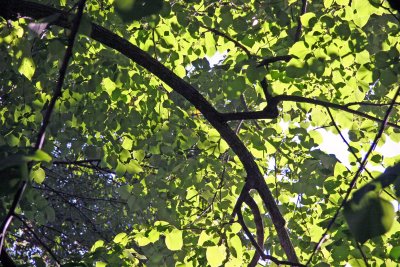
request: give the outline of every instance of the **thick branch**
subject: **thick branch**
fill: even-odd
[[[96,24],[92,24],[92,30],[91,37],[101,43],[120,52],[132,60],[152,73],[189,101],[195,108],[199,110],[214,128],[220,133],[221,137],[225,140],[241,161],[248,175],[248,182],[252,187],[257,189],[271,217],[273,223],[277,231],[282,247],[290,261],[297,262],[297,258],[292,244],[288,236],[285,226],[285,221],[277,206],[273,197],[252,155],[219,113],[214,108],[194,87],[180,78],[170,70],[136,46],[130,43],[126,40],[104,28]],[[69,27],[68,20],[68,14],[59,10],[43,5],[26,1],[17,1],[10,8],[8,13],[6,10],[0,10],[0,15],[8,19],[15,17],[19,14],[39,19],[54,14],[62,14],[55,24],[62,27]]]
[[[246,199],[245,197],[245,202],[250,208],[252,212],[254,218],[254,222],[256,227],[256,231],[257,243],[259,247],[263,250],[264,250],[264,228],[262,219],[261,214],[256,202],[254,200],[248,193]],[[250,266],[256,266],[259,260],[261,255],[257,252],[256,252],[253,257],[249,265]]]
[[[262,111],[248,112],[233,113],[229,113],[221,114],[225,121],[238,120],[261,119],[272,119],[276,118],[278,114],[270,111],[273,110],[274,106],[284,101],[313,104],[321,106],[328,108],[332,108],[348,112],[373,121],[381,123],[383,121],[378,118],[356,110],[349,108],[345,105],[338,104],[315,99],[308,98],[300,96],[290,95],[280,95],[273,97],[270,103],[274,103],[272,105],[268,105],[266,109]],[[393,123],[387,122],[387,125],[395,128],[400,129],[399,125]]]

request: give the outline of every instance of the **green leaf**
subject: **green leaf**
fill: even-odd
[[[362,259],[351,259],[348,263],[353,267],[368,267],[365,264],[364,260]]]
[[[18,146],[20,141],[18,137],[17,138],[14,134],[10,134],[6,136],[6,140],[8,145],[12,147],[17,146]]]
[[[26,57],[22,58],[18,71],[23,75],[30,80],[31,80],[35,72],[36,67],[32,58],[30,57]]]
[[[255,63],[253,66],[253,64],[249,66],[246,71],[246,75],[250,82],[253,83],[254,83],[260,80],[265,76],[266,72],[264,68],[258,68]]]
[[[31,155],[25,156],[25,159],[28,161],[47,162],[47,163],[51,162],[52,158],[51,156],[42,150],[37,150]]]
[[[302,25],[304,25],[306,27],[312,27],[315,23],[317,21],[315,13],[309,12],[304,14],[300,17]]]
[[[299,78],[304,76],[307,74],[308,68],[307,64],[305,62],[294,58],[290,60],[287,65],[286,72],[287,76],[293,78]]]
[[[389,254],[391,258],[392,258],[397,261],[400,259],[400,246],[396,246],[391,249]]]
[[[381,70],[381,74],[380,79],[381,83],[386,86],[389,86],[398,81],[397,76],[397,74],[393,72],[393,71],[389,69],[384,69],[386,70]]]
[[[128,237],[126,233],[122,232],[122,233],[117,234],[113,240],[115,243],[124,245],[125,243],[126,245],[129,240],[128,241]]]
[[[221,266],[225,259],[227,254],[226,253],[226,249],[224,245],[220,245],[222,246],[215,246],[207,247],[206,252],[206,256],[208,264],[210,264],[211,267],[216,267]]]
[[[178,65],[174,70],[175,73],[180,77],[185,77],[186,75],[186,71],[184,67],[180,65]]]
[[[115,170],[117,176],[120,177],[124,176],[127,170],[126,166],[120,162],[119,161]]]
[[[313,58],[311,60],[307,61],[309,68],[311,72],[316,73],[314,74],[318,76],[316,77],[321,77],[325,70],[325,64],[323,59],[319,59]]]
[[[393,223],[395,216],[393,205],[389,202],[379,197],[374,191],[370,191],[362,196],[359,201],[352,200],[346,203],[344,207],[344,216],[349,227],[356,240],[362,243],[372,238],[383,234],[389,231]]]
[[[335,0],[324,0],[324,6],[325,8],[329,8],[331,6],[334,1]]]
[[[30,178],[35,182],[39,184],[41,184],[45,179],[45,172],[42,168],[38,167],[37,168],[33,168],[30,173]]]
[[[173,230],[165,234],[165,243],[168,249],[172,251],[182,250],[181,249],[183,245],[182,232],[182,231],[178,229],[173,229]]]
[[[159,13],[163,6],[163,0],[115,0],[114,3],[115,10],[124,22],[130,22],[134,20],[139,20],[144,17]]]
[[[300,42],[296,42],[289,50],[289,54],[293,55],[299,58],[300,59],[304,59],[310,52],[310,50],[306,45],[304,41],[298,41]]]
[[[131,160],[126,166],[126,171],[131,174],[143,172],[143,168],[140,166],[136,160]]]

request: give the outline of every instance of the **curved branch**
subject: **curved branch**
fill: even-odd
[[[282,247],[290,261],[294,262],[298,262],[296,254],[285,227],[285,221],[277,206],[271,192],[266,183],[252,155],[243,143],[229,126],[218,111],[191,85],[179,77],[170,70],[136,46],[112,32],[96,24],[92,23],[92,30],[90,37],[103,44],[118,51],[156,76],[189,101],[197,109],[201,112],[208,121],[219,133],[239,158],[243,165],[248,177],[247,183],[253,188],[257,189],[268,211],[272,221],[276,229]],[[9,8],[0,10],[0,16],[9,19],[16,18],[19,14],[37,19],[49,16],[55,14],[61,14],[60,18],[53,24],[66,28],[70,27],[68,20],[68,14],[60,10],[40,4],[27,1],[16,1],[6,0],[6,6],[8,3]],[[14,2],[12,6],[10,2]]]
[[[256,227],[256,231],[257,243],[259,247],[263,250],[264,250],[264,230],[263,223],[260,211],[257,204],[252,197],[248,194],[247,193],[244,201],[250,208],[252,212],[254,218],[254,222]],[[256,251],[249,265],[250,266],[256,266],[259,260],[261,255]]]

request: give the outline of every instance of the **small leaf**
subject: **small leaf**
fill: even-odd
[[[133,144],[133,140],[128,137],[124,137],[124,139],[121,145],[124,149],[129,150],[131,150]]]
[[[5,137],[8,145],[12,147],[17,146],[18,146],[19,142],[20,142],[19,138],[12,134],[10,134]]]
[[[98,248],[100,248],[104,246],[104,241],[102,240],[98,240],[98,242],[97,240],[91,248],[90,251],[93,252]]]
[[[176,251],[181,249],[183,245],[182,232],[181,230],[177,229],[173,229],[172,231],[166,234],[165,242],[168,249],[172,251]]]
[[[135,241],[140,247],[148,245],[150,243],[151,243],[150,239],[145,236],[142,234],[137,234],[135,237]]]
[[[242,229],[241,225],[238,223],[236,222],[232,224],[231,227],[231,232],[236,234],[237,233]]]
[[[30,80],[32,80],[31,79],[35,72],[35,65],[31,57],[24,57],[21,62],[20,67],[19,65],[18,71],[23,75]]]
[[[28,161],[30,161],[47,162],[47,163],[51,162],[52,158],[51,156],[42,150],[37,150],[31,155],[29,155],[24,158]]]
[[[45,177],[45,172],[42,168],[38,167],[39,168],[33,169],[31,170],[30,174],[30,178],[37,183],[40,184],[44,181]]]
[[[391,258],[392,258],[397,261],[398,260],[400,259],[400,246],[395,246],[397,247],[393,247],[390,252],[389,254]]]
[[[107,263],[106,262],[96,261],[95,266],[96,267],[106,267],[107,265]]]
[[[317,20],[316,19],[316,15],[314,13],[310,12],[307,13],[303,14],[300,18],[302,25],[304,25],[306,27],[311,27],[314,25],[311,25],[314,20],[314,24]]]
[[[222,246],[215,246],[207,247],[206,253],[206,257],[208,262],[211,266],[212,267],[217,267],[222,265],[226,257],[226,249],[224,245],[220,245]]]
[[[120,177],[124,176],[126,172],[126,166],[123,164],[119,162],[118,163],[118,164],[115,170],[117,176]]]
[[[115,0],[114,3],[115,10],[124,22],[131,22],[134,20],[139,20],[144,17],[159,13],[163,6],[163,0]]]
[[[305,58],[305,56],[309,54],[311,52],[309,48],[307,48],[305,42],[303,41],[298,41],[300,42],[296,42],[289,50],[289,54],[296,56],[301,59]],[[308,13],[306,14],[310,14],[312,13]]]
[[[118,244],[126,244],[128,241],[127,234],[125,233],[118,233],[120,234],[116,235],[113,241]]]
[[[143,172],[143,168],[134,160],[131,160],[126,166],[126,171],[131,174],[133,174]]]
[[[298,59],[293,58],[288,62],[286,70],[286,73],[288,77],[295,78],[301,77],[307,74],[308,68],[307,64],[305,62]]]
[[[182,78],[183,77],[185,77],[186,73],[186,71],[184,67],[180,65],[179,65],[175,67],[174,71],[178,76]]]

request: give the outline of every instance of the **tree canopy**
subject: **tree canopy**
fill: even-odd
[[[374,150],[389,140],[400,142],[399,63],[400,40],[398,2],[371,0],[278,1],[244,0],[222,1],[200,0],[0,0],[0,261],[3,266],[275,266],[397,266],[400,261],[400,226],[397,205],[400,194],[400,152],[393,156]],[[349,156],[346,162],[339,161],[334,154],[320,149],[327,131],[337,135],[346,146]]]

